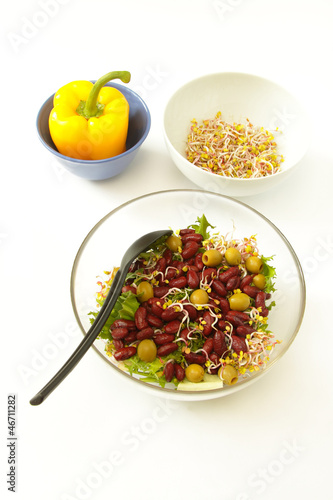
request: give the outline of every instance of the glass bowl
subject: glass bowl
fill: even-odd
[[[90,327],[89,312],[96,311],[96,292],[101,288],[96,284],[105,271],[111,271],[114,266],[118,266],[125,251],[135,240],[144,234],[156,230],[172,228],[174,230],[183,228],[195,222],[203,213],[210,223],[216,226],[214,230],[224,235],[232,233],[234,238],[242,238],[256,235],[259,252],[266,257],[274,256],[273,265],[276,269],[277,276],[275,286],[277,291],[272,294],[272,298],[276,303],[268,317],[269,328],[281,343],[276,346],[265,368],[239,380],[236,384],[216,389],[195,391],[181,391],[144,382],[121,369],[114,360],[105,353],[105,344],[103,340],[97,339],[94,344],[95,349],[111,368],[110,379],[115,373],[129,381],[129,390],[142,389],[160,397],[190,401],[211,399],[229,395],[248,386],[265,375],[286,352],[297,335],[302,322],[305,306],[305,283],[300,263],[291,245],[275,225],[257,211],[241,202],[223,195],[199,190],[198,189],[161,191],[145,195],[127,202],[112,211],[94,226],[82,243],[75,258],[71,278],[71,296],[74,313],[84,335]]]

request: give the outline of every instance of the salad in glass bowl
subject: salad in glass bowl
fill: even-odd
[[[278,229],[261,214],[243,203],[223,195],[195,190],[171,190],[154,193],[129,201],[104,217],[90,232],[81,246],[74,263],[71,282],[71,294],[75,315],[84,334],[89,329],[106,297],[124,251],[136,238],[149,231],[169,227],[173,233],[160,239],[154,246],[138,256],[132,264],[123,285],[122,291],[112,312],[93,346],[118,374],[140,388],[168,398],[184,400],[202,400],[225,396],[248,386],[268,372],[290,347],[301,325],[305,306],[305,284],[300,264],[290,244]],[[159,207],[154,216],[151,207],[155,204]]]
[[[203,214],[194,224],[176,231],[170,236],[162,238],[149,250],[139,255],[132,264],[117,302],[99,337],[105,341],[105,350],[123,369],[147,382],[156,383],[163,387],[170,382],[178,390],[201,390],[205,388],[236,384],[239,377],[246,377],[253,372],[264,368],[269,360],[270,353],[279,342],[268,328],[269,310],[276,304],[271,299],[274,288],[275,268],[268,263],[274,258],[260,255],[255,235],[240,239],[214,232],[214,227]],[[98,282],[100,289],[97,293],[97,307],[102,306],[118,267],[106,273],[104,280]],[[98,313],[91,311],[92,323]]]

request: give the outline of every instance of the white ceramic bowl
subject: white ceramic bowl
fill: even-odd
[[[171,228],[175,230],[192,224],[204,213],[211,224],[216,225],[215,231],[225,234],[232,232],[235,225],[234,238],[244,238],[256,233],[259,251],[266,256],[274,255],[274,265],[277,273],[276,286],[277,290],[272,297],[277,304],[269,314],[269,328],[282,343],[275,348],[265,369],[255,373],[231,386],[225,386],[221,389],[201,390],[197,392],[181,391],[144,382],[122,370],[115,360],[106,355],[104,340],[95,340],[94,347],[110,367],[109,394],[112,394],[112,384],[117,383],[115,374],[127,380],[129,391],[143,389],[156,396],[189,401],[212,399],[226,396],[247,387],[264,376],[287,351],[295,338],[302,322],[305,305],[305,287],[302,269],[293,249],[281,232],[266,218],[258,212],[241,202],[225,196],[198,190],[169,190],[145,195],[125,203],[108,214],[92,228],[80,247],[74,263],[71,279],[71,295],[74,313],[84,335],[90,327],[89,312],[96,311],[96,293],[100,288],[97,284],[98,276],[120,264],[124,252],[137,238],[151,231]],[[279,371],[274,371],[271,378],[272,387],[279,382]]]
[[[277,185],[286,179],[305,154],[309,143],[309,125],[307,116],[295,97],[279,85],[266,79],[249,74],[237,73],[229,73],[208,74],[184,85],[172,96],[167,104],[164,115],[164,135],[167,147],[172,159],[180,171],[194,183],[204,189],[232,196],[248,196],[263,192]],[[204,119],[214,118],[219,110],[222,114],[222,119],[227,122],[246,123],[247,117],[254,126],[262,126],[266,129],[272,131],[277,143],[278,150],[284,157],[281,171],[268,177],[243,179],[229,178],[205,171],[189,162],[186,158],[185,148],[192,118],[200,122]],[[273,133],[278,126],[280,132]]]

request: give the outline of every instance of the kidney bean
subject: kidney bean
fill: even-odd
[[[238,354],[240,354],[241,350],[243,352],[247,352],[248,348],[244,338],[240,337],[236,335],[233,335],[232,338],[232,344],[231,346],[234,351]]]
[[[236,328],[236,333],[238,336],[245,337],[255,331],[255,329],[248,325],[241,325]]]
[[[143,302],[142,305],[147,304],[149,306],[148,309],[151,308],[152,304],[155,303],[159,303],[161,305],[165,302],[163,301],[165,300],[154,297],[150,297],[147,301]]]
[[[154,342],[158,345],[162,345],[170,343],[174,341],[175,337],[173,334],[161,333],[154,335]]]
[[[178,381],[182,381],[185,377],[185,371],[183,367],[179,364],[178,363],[174,363],[174,365],[175,377],[176,377]]]
[[[161,317],[163,312],[164,311],[163,306],[164,301],[155,297],[153,297],[147,300],[151,313],[158,317]]]
[[[163,257],[165,258],[166,264],[168,266],[169,266],[172,260],[173,253],[172,252],[168,247],[163,253]]]
[[[199,271],[199,269],[194,264],[188,265],[190,264],[187,264],[188,270],[189,272],[190,270],[195,272],[198,273]]]
[[[208,337],[212,331],[213,327],[214,318],[212,316],[208,310],[204,311],[202,318],[203,318],[202,324],[203,328],[202,332],[205,337]]]
[[[255,298],[258,293],[262,291],[261,290],[255,286],[251,285],[245,285],[243,288],[243,292],[245,293],[252,298]]]
[[[172,279],[178,274],[178,270],[175,268],[170,266],[166,269],[165,278],[165,279],[170,281]]]
[[[204,264],[202,260],[202,253],[198,253],[195,257],[194,263],[196,267],[197,267],[199,271],[203,269],[204,268]]]
[[[135,324],[138,330],[140,330],[148,326],[147,315],[147,310],[145,307],[141,306],[136,310],[134,317]]]
[[[235,327],[236,327],[240,326],[244,324],[243,320],[236,316],[230,314],[230,312],[228,312],[225,316],[225,320],[230,323]]]
[[[209,299],[208,304],[214,307],[214,308],[218,308],[219,304],[220,297],[217,299],[213,297],[212,297],[211,293],[213,292],[210,292],[209,295]]]
[[[206,355],[204,354],[189,352],[191,353],[185,353],[184,357],[189,364],[196,363],[194,364],[204,365],[206,361]]]
[[[236,289],[239,288],[240,284],[240,277],[238,276],[234,276],[230,278],[229,278],[227,282],[226,281],[226,286],[225,286],[227,291],[231,291]]]
[[[215,305],[218,306],[220,302],[220,298],[221,298],[218,294],[213,291],[212,290],[209,294],[209,296],[212,300],[213,299]]]
[[[127,328],[123,327],[117,327],[119,328],[114,328],[111,333],[113,338],[118,340],[121,339],[125,338],[128,335],[129,331]]]
[[[193,241],[197,243],[201,243],[202,239],[203,241],[203,237],[201,234],[197,233],[188,233],[181,236],[181,241],[182,239],[183,244],[185,244],[189,241]]]
[[[136,294],[136,288],[134,286],[130,285],[126,285],[124,286],[123,286],[121,291],[123,292],[121,293],[125,293],[129,291],[130,291],[134,294]]]
[[[227,350],[227,348],[225,340],[225,335],[222,331],[218,330],[214,333],[213,340],[213,345],[214,351],[220,358]]]
[[[261,291],[256,295],[255,303],[255,307],[258,308],[260,307],[261,309],[260,315],[265,317],[266,315],[267,317],[269,312],[265,304],[266,294],[265,292]]]
[[[190,329],[186,327],[182,330],[181,331],[179,337],[187,341],[188,339],[188,337],[187,337],[190,331]]]
[[[173,262],[172,260],[172,265],[175,269],[176,267],[176,275],[179,277],[184,275],[185,273],[183,269],[184,267],[184,262],[176,260],[174,260]]]
[[[129,347],[124,347],[118,350],[114,353],[114,357],[117,361],[121,361],[129,358],[136,354],[136,347],[134,346],[127,346]]]
[[[223,316],[224,314],[225,316],[230,309],[229,301],[225,298],[221,297],[220,300],[220,308],[222,312]]]
[[[150,327],[149,326],[139,331],[136,335],[137,340],[141,340],[148,339],[152,338],[154,334],[154,330]]]
[[[124,327],[128,329],[129,330],[135,329],[136,328],[135,321],[131,320],[122,319],[118,319],[114,321],[111,326],[111,330],[116,329],[114,328]]]
[[[248,322],[250,319],[249,315],[244,312],[240,311],[232,310],[228,313],[232,316],[237,317],[243,321],[246,322]]]
[[[190,269],[187,273],[187,284],[189,288],[194,289],[198,288],[198,287],[200,280],[199,276],[198,276],[197,272],[194,271]]]
[[[169,284],[170,288],[184,288],[187,284],[187,280],[185,276],[181,276],[170,280]]]
[[[135,330],[131,331],[130,331],[128,335],[124,338],[124,342],[127,344],[131,344],[137,340],[137,333],[139,333]]]
[[[219,275],[219,280],[223,283],[227,283],[227,282],[230,278],[234,276],[238,276],[240,272],[239,268],[237,266],[233,266],[228,269],[220,274]]]
[[[162,258],[159,258],[155,266],[155,270],[158,272],[160,272],[164,273],[166,268],[166,259],[164,257],[160,257]]]
[[[115,349],[116,350],[118,350],[124,347],[124,343],[123,340],[119,339],[118,341],[118,339],[114,339],[113,342]]]
[[[180,321],[180,322],[184,322],[184,321],[186,318],[186,314],[184,310],[180,310],[182,311],[179,311],[176,319]]]
[[[215,293],[216,292],[218,296],[222,297],[226,297],[227,293],[227,291],[223,283],[217,279],[214,279],[211,285],[211,286]]]
[[[214,346],[214,341],[212,337],[211,337],[207,339],[206,340],[202,348],[207,354],[208,355],[212,353]]]
[[[200,245],[194,241],[188,241],[184,246],[182,252],[183,259],[187,259],[193,257],[197,252],[200,247]]]
[[[147,319],[148,325],[153,327],[160,328],[163,326],[163,320],[157,316],[153,315],[155,314],[148,313],[147,315]]]
[[[171,342],[160,346],[157,350],[157,354],[159,357],[166,356],[177,350],[178,348],[177,344],[173,342]]]
[[[183,236],[187,234],[191,234],[195,233],[195,230],[191,228],[184,228],[180,230],[179,233],[180,236]]]
[[[269,313],[269,312],[268,308],[264,307],[263,306],[261,313],[259,314],[263,317],[267,317]]]
[[[163,371],[166,381],[169,382],[173,379],[175,371],[174,364],[174,363],[170,361],[166,364]]]
[[[212,267],[208,268],[207,268],[202,271],[202,280],[208,282],[209,282],[216,277],[217,277],[217,272],[216,268],[210,268]]]
[[[219,360],[220,356],[217,356],[219,355],[215,352],[212,352],[209,356],[209,358],[214,365],[218,365],[220,361]]]
[[[187,270],[188,268],[194,265],[194,259],[193,257],[188,259],[187,259],[183,261],[184,265],[185,263],[186,265]]]
[[[247,275],[241,280],[240,284],[240,288],[243,292],[243,287],[251,284],[253,279],[253,275]]]
[[[161,316],[162,320],[167,322],[170,321],[175,320],[178,316],[180,311],[179,310],[178,306],[169,306],[168,308],[164,309],[163,310]]]
[[[168,293],[169,289],[169,287],[167,286],[158,286],[153,288],[154,296],[155,297],[160,298],[164,296]]]
[[[217,324],[219,330],[224,331],[227,326],[228,326],[226,322],[227,321],[225,321],[221,319],[220,319]]]
[[[186,311],[188,312],[190,320],[194,321],[196,320],[198,316],[198,312],[194,306],[190,304],[187,304],[183,306]]]
[[[255,306],[256,308],[261,307],[266,307],[265,301],[266,299],[266,293],[262,291],[256,295]]]
[[[165,332],[168,334],[176,334],[178,331],[181,325],[181,323],[180,321],[176,319],[167,323],[164,328]]]

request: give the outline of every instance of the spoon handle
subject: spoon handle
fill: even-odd
[[[94,322],[86,334],[81,342],[73,353],[63,366],[47,384],[30,400],[30,404],[35,406],[41,404],[47,397],[64,379],[73,369],[81,359],[90,347],[98,335],[105,324],[120,294],[123,283],[127,273],[127,269],[120,270],[119,268],[111,284],[111,286],[106,298]]]

